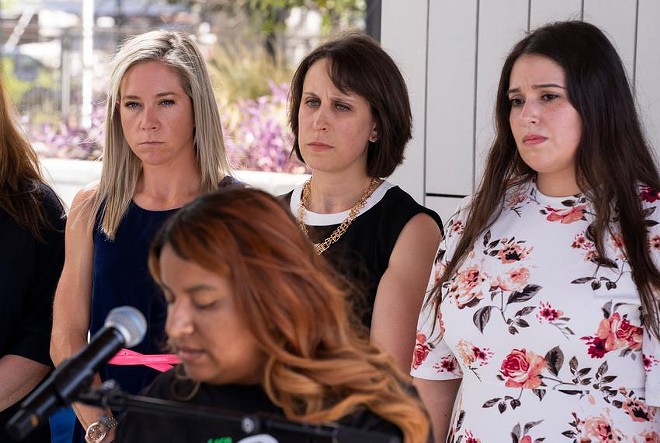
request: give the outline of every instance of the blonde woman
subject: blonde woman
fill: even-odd
[[[158,377],[146,393],[152,397],[183,401],[190,405],[211,406],[239,413],[268,413],[311,424],[334,422],[344,426],[401,438],[408,443],[422,443],[428,440],[429,423],[420,401],[410,393],[404,374],[396,369],[393,359],[358,336],[351,324],[345,293],[336,286],[332,269],[307,240],[285,207],[265,192],[252,189],[232,189],[203,196],[185,207],[170,219],[155,238],[149,259],[150,269],[163,290],[168,306],[166,328],[172,346],[182,362],[181,366]],[[117,441],[179,441],[206,443],[210,441],[242,441],[246,436],[237,423],[130,412],[120,422]],[[328,438],[316,438],[303,434],[266,429],[257,441],[270,442],[330,442]],[[367,434],[362,441],[370,441]]]
[[[146,268],[147,249],[153,235],[163,222],[181,207],[199,195],[233,183],[225,156],[219,115],[210,79],[199,49],[190,36],[179,32],[158,30],[136,36],[126,41],[114,58],[107,103],[105,146],[101,180],[84,188],[74,198],[66,231],[65,264],[55,297],[51,355],[56,365],[86,345],[88,332],[92,334],[101,328],[109,310],[121,305],[132,305],[141,310],[148,320],[149,329],[145,340],[133,350],[143,356],[140,366],[106,365],[97,380],[109,378],[117,380],[126,391],[136,393],[149,383],[158,372],[150,366],[149,354],[159,353],[164,342],[163,328],[166,309]],[[74,404],[74,409],[82,428],[77,430],[73,440],[81,440],[83,431],[91,427],[95,434],[107,434],[105,441],[110,441],[115,423],[109,412]]]

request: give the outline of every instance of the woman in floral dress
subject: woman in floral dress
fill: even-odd
[[[613,442],[660,442],[660,352],[658,318],[660,239],[660,183],[657,167],[643,133],[622,62],[606,36],[594,26],[583,22],[560,22],[541,27],[516,44],[503,66],[496,104],[496,138],[488,158],[483,180],[475,195],[464,200],[448,224],[432,278],[433,293],[420,315],[412,376],[432,416],[436,441],[467,442]]]

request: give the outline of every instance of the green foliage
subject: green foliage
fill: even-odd
[[[364,14],[366,6],[365,0],[317,0],[313,1],[307,0],[244,0],[230,2],[234,8],[241,8],[247,15],[254,29],[264,35],[278,34],[284,30],[284,21],[292,8],[299,7],[319,12],[323,20],[323,33],[331,33],[343,25],[351,23]]]
[[[351,25],[364,16],[366,9],[366,0],[205,0],[167,0],[171,3],[181,4],[202,9],[208,12],[220,11],[232,16],[242,13],[246,14],[253,32],[262,37],[266,37],[283,32],[286,18],[292,8],[299,7],[314,11],[318,11],[323,19],[323,33],[331,34],[341,28]]]
[[[2,67],[7,88],[10,98],[20,111],[24,111],[27,106],[34,111],[34,106],[27,102],[35,101],[37,96],[42,111],[30,116],[33,122],[38,123],[45,121],[53,120],[56,104],[54,102],[59,90],[56,79],[55,74],[51,71],[45,68],[39,68],[36,79],[32,81],[19,79],[15,74],[15,62],[12,56],[6,56],[2,58]]]
[[[14,71],[14,60],[10,57],[2,57],[2,68],[4,75],[4,77],[9,95],[14,104],[20,103],[23,96],[30,88],[31,82],[20,80],[13,75]]]
[[[276,84],[288,83],[292,76],[292,71],[282,62],[269,56],[263,47],[258,46],[249,48],[245,45],[235,44],[217,45],[206,63],[217,86],[216,95],[221,106],[231,103],[235,103],[241,99],[249,99],[267,95],[271,93],[270,81]]]

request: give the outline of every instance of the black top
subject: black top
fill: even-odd
[[[341,275],[347,278],[354,287],[355,296],[354,307],[356,314],[361,318],[364,325],[369,328],[378,285],[388,266],[391,254],[402,230],[413,217],[420,213],[424,213],[432,217],[442,232],[442,222],[437,213],[419,204],[408,194],[397,186],[384,181],[369,199],[367,205],[336,243],[332,244],[323,254]],[[311,241],[315,243],[323,242],[338,226],[341,220],[334,224],[324,225],[307,225]],[[293,214],[297,215],[300,198],[300,186],[281,197],[289,204]]]
[[[64,259],[64,210],[59,200],[51,188],[41,183],[35,192],[39,192],[41,202],[46,211],[46,216],[53,229],[42,228],[43,241],[36,240],[30,231],[18,225],[4,209],[0,208],[0,278],[0,356],[17,355],[52,367],[49,351],[52,322],[52,305],[55,289],[61,273]],[[10,408],[0,413],[0,442],[11,441],[5,433],[5,424],[17,410],[22,400]],[[51,441],[47,425],[31,434],[26,441]]]
[[[278,442],[315,443],[331,442],[332,438],[314,435],[314,425],[307,426],[285,420],[280,409],[272,403],[260,386],[219,385],[201,384],[199,390],[185,405],[213,407],[221,413],[217,418],[205,418],[127,411],[119,420],[116,442],[184,442],[189,443],[230,442],[239,443],[243,438],[247,442],[250,435],[241,429],[240,418],[248,414],[263,413],[272,418],[272,426],[263,421],[265,428],[255,434],[261,437],[257,441],[264,443]],[[355,439],[339,439],[338,442],[365,442],[374,441],[372,437],[393,436],[402,440],[402,433],[395,425],[366,410],[342,419],[339,425],[344,431],[353,430],[360,435]],[[166,400],[182,401],[173,395],[174,391],[184,394],[191,392],[192,381],[177,381],[174,369],[160,375],[145,392],[145,396]],[[294,429],[284,430],[278,425],[290,426]]]

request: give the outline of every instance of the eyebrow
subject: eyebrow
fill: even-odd
[[[552,87],[556,88],[565,89],[567,89],[565,87],[558,84],[552,83],[546,83],[542,84],[532,85],[532,89],[540,89]],[[520,88],[512,88],[507,91],[507,94],[516,93],[520,92]]]
[[[161,98],[159,97],[172,96],[177,96],[179,95],[175,92],[165,91],[166,92],[161,92],[156,94],[156,97]],[[120,96],[121,99],[133,99],[131,100],[141,99],[141,97],[136,95],[127,95],[123,96]]]
[[[360,96],[358,94],[354,93],[351,95],[345,94],[340,96],[338,95],[332,95],[330,98],[333,100],[347,101],[352,102],[356,102],[357,100],[356,96]],[[315,93],[310,91],[303,91],[303,96],[312,96],[318,98],[319,98],[318,94]]]
[[[212,286],[205,284],[197,284],[183,289],[183,292],[191,296],[194,296],[200,293],[211,291],[211,292],[216,290],[216,288]],[[167,290],[171,292],[171,290],[166,284],[162,283],[160,285],[162,289]]]

